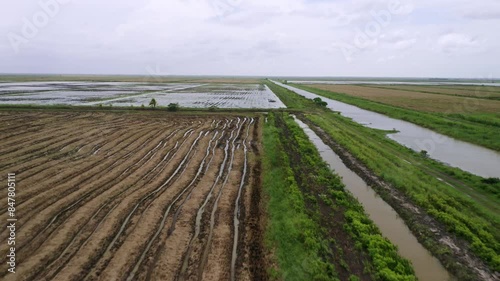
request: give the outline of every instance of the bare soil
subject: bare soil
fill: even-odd
[[[260,200],[260,164],[259,156],[260,130],[258,117],[209,115],[199,116],[147,113],[62,112],[50,111],[30,112],[2,111],[0,117],[0,175],[16,172],[16,261],[16,274],[7,274],[7,243],[0,244],[0,280],[222,280],[234,275],[236,280],[266,280],[265,273]],[[0,229],[0,238],[6,241],[9,234],[6,229]],[[6,203],[6,192],[1,192],[0,199]],[[2,212],[0,219],[6,220],[8,215]],[[236,232],[234,226],[237,219],[240,223]],[[241,198],[237,198],[241,186]],[[235,263],[232,271],[232,259]]]

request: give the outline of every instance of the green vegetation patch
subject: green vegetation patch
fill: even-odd
[[[269,198],[268,208],[269,226],[266,236],[267,242],[275,254],[278,266],[271,273],[275,278],[289,280],[416,280],[412,266],[409,262],[398,255],[397,249],[390,241],[383,237],[377,227],[364,212],[363,208],[351,194],[347,192],[341,178],[331,171],[305,133],[291,117],[277,113],[270,115],[264,129],[264,188]]]
[[[331,265],[321,257],[322,245],[326,243],[320,234],[320,227],[307,213],[303,196],[294,177],[294,173],[290,167],[288,158],[280,141],[280,135],[278,130],[274,125],[274,118],[271,113],[263,130],[263,186],[268,202],[267,206],[268,224],[266,235],[266,244],[273,251],[278,267],[271,270],[270,274],[273,279],[282,280],[338,280]]]
[[[311,101],[281,87],[281,94],[291,95],[295,97],[288,97],[293,103],[285,105],[300,108],[309,108],[307,118],[327,133],[333,140],[346,149],[379,177],[404,193],[417,205],[427,211],[430,215],[443,224],[446,230],[468,242],[470,249],[494,271],[500,269],[499,257],[500,251],[500,199],[498,195],[500,188],[500,181],[496,179],[485,179],[452,167],[447,166],[404,147],[386,137],[387,132],[371,129],[357,123],[330,110],[314,108]],[[417,236],[423,245],[444,262],[445,267],[453,271],[460,280],[473,280],[468,271],[454,263],[450,250],[442,246],[439,241],[433,239],[433,234],[426,225],[415,223],[414,218],[410,214],[404,218],[407,224]]]
[[[391,149],[387,143],[391,141],[370,132],[370,128],[355,125],[353,121],[335,114],[324,113],[323,115],[311,115],[307,117],[319,126],[337,142],[342,146],[347,148],[353,155],[364,163],[368,168],[385,181],[407,194],[413,201],[446,226],[448,231],[455,234],[469,242],[474,253],[490,265],[493,270],[500,270],[500,222],[496,213],[479,205],[461,191],[456,189],[437,179],[435,175],[430,174],[420,167],[414,165],[417,154],[407,151],[405,159],[399,155],[405,155],[404,151]],[[498,185],[498,183],[492,182],[483,184]],[[495,202],[499,200],[489,198]]]

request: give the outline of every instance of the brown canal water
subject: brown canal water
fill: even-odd
[[[411,262],[415,270],[418,279],[422,281],[447,281],[456,280],[441,264],[437,258],[433,257],[431,253],[422,246],[393,208],[377,195],[375,191],[366,184],[362,178],[352,171],[345,165],[337,154],[328,146],[303,122],[295,118],[296,121],[305,132],[318,149],[324,161],[328,163],[333,171],[341,176],[346,187],[357,199],[363,206],[366,212],[374,223],[378,226],[382,234],[398,247],[399,254]]]

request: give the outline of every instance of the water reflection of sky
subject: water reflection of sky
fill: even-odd
[[[180,107],[200,108],[213,107],[226,108],[282,108],[286,107],[269,88],[256,84],[196,84],[162,83],[157,84],[108,82],[104,83],[78,82],[30,82],[26,83],[0,83],[0,104],[37,104],[48,105],[53,104],[76,105],[100,105],[139,106],[143,105],[147,106],[152,98],[156,99],[159,106],[166,106],[171,103],[179,103]]]

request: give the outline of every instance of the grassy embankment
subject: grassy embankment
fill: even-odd
[[[291,117],[283,117],[280,113],[270,114],[264,128],[263,181],[264,190],[268,199],[268,213],[269,225],[266,238],[268,246],[274,250],[274,255],[278,265],[273,271],[271,275],[278,279],[295,280],[416,280],[410,263],[398,256],[396,247],[381,235],[378,229],[364,213],[363,208],[345,189],[339,176],[333,174],[327,164],[323,162],[317,150],[302,130]]]
[[[308,111],[307,118],[320,127],[336,142],[347,149],[379,177],[407,195],[411,200],[444,225],[447,231],[467,241],[472,252],[482,259],[493,270],[500,271],[500,220],[498,207],[500,203],[498,192],[500,188],[500,183],[487,183],[481,178],[462,171],[458,169],[445,166],[431,159],[426,158],[408,149],[385,137],[384,132],[367,128],[328,110],[313,109]],[[432,234],[426,225],[419,225],[412,221],[410,217],[406,217],[407,225],[415,232],[428,233],[429,239],[420,242],[442,261],[446,261],[451,253],[437,241],[431,240]],[[310,101],[282,87],[276,86],[272,89],[288,106],[305,108],[313,106]],[[445,266],[460,277],[464,272],[450,261]],[[437,176],[454,183],[452,188],[445,182],[439,180]],[[286,100],[294,101],[287,104]]]
[[[454,112],[451,108],[449,113],[427,112],[405,108],[354,96],[342,93],[337,93],[331,91],[303,85],[292,85],[295,87],[303,89],[322,96],[357,106],[361,108],[384,114],[390,117],[411,122],[457,139],[472,143],[498,151],[500,151],[500,139],[498,135],[500,131],[500,117],[498,113],[477,112],[473,110],[468,113],[466,109],[474,109],[474,104],[465,100],[463,105],[465,112]]]

